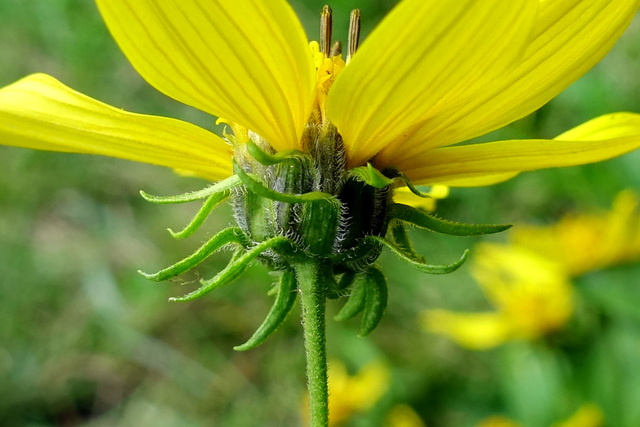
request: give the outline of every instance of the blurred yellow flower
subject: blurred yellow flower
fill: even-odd
[[[390,372],[384,363],[377,361],[370,362],[363,367],[354,375],[349,375],[346,366],[338,360],[332,360],[329,364],[329,389],[330,393],[329,404],[329,426],[340,426],[358,413],[364,413],[373,407],[388,391],[390,384]],[[397,404],[391,408],[384,420],[384,427],[426,427],[420,417],[408,404]],[[303,412],[307,409],[306,401],[309,397],[305,397]]]
[[[569,419],[554,424],[550,427],[602,427],[604,424],[604,416],[601,409],[596,405],[592,403],[583,404]],[[503,416],[492,416],[477,424],[476,427],[522,427],[521,424],[515,422]]]
[[[403,404],[396,405],[390,410],[385,419],[384,427],[426,427],[426,425],[419,416],[409,405]]]
[[[498,415],[494,415],[482,421],[475,426],[478,427],[522,427],[521,424],[515,422],[503,416]]]
[[[383,397],[388,390],[390,383],[390,373],[386,365],[379,361],[371,361],[363,367],[354,375],[349,375],[346,366],[338,360],[332,360],[329,364],[329,402],[330,426],[337,426],[344,422],[357,413],[365,412]],[[304,404],[305,411],[308,405]]]
[[[422,315],[422,322],[429,331],[447,335],[465,347],[478,350],[492,348],[514,338],[533,339],[561,327],[572,314],[573,308],[570,278],[601,268],[640,259],[640,202],[636,193],[626,190],[617,195],[610,212],[565,215],[555,226],[543,227],[521,225],[508,231],[513,245],[483,244],[478,246],[476,261],[472,273],[481,285],[488,298],[498,310],[493,313],[457,313],[444,310],[429,310]]]
[[[480,284],[489,301],[496,307],[497,311],[486,313],[460,313],[443,310],[426,310],[421,317],[421,321],[425,328],[432,332],[447,335],[461,345],[471,349],[480,350],[492,348],[512,339],[534,339],[563,326],[573,313],[574,308],[572,287],[567,276],[558,264],[527,249],[520,247],[486,243],[478,245],[472,269],[472,274]]]
[[[637,193],[627,190],[618,194],[613,203],[611,210],[607,212],[575,213],[566,215],[556,224],[547,227],[526,225],[520,225],[510,230],[509,235],[514,244],[527,248],[541,255],[557,261],[570,276],[577,276],[599,269],[640,259],[640,205]]]
[[[595,404],[589,403],[582,406],[568,419],[562,422],[553,424],[552,427],[602,427],[604,424],[604,415],[601,409]]]

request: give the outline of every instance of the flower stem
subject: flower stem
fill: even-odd
[[[325,339],[325,317],[326,293],[323,267],[319,262],[310,260],[296,265],[296,271],[301,294],[302,316],[307,365],[307,373],[309,397],[309,403],[310,427],[328,427],[328,400],[327,367]]]

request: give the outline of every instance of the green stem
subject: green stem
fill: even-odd
[[[307,364],[307,371],[309,398],[310,427],[328,427],[328,402],[327,365],[325,340],[325,315],[326,293],[323,268],[319,262],[310,260],[296,265],[296,271],[301,294],[302,316]]]

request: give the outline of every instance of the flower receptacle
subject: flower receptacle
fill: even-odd
[[[312,126],[307,133],[305,154],[295,152],[288,157],[275,160],[277,155],[260,152],[259,144],[252,143],[247,151],[249,156],[238,157],[236,171],[246,185],[235,190],[233,198],[235,217],[239,227],[246,233],[250,241],[256,244],[278,236],[286,237],[298,246],[298,251],[290,257],[271,251],[261,256],[263,260],[282,269],[289,269],[302,256],[321,259],[341,271],[363,263],[349,257],[349,266],[344,264],[342,254],[355,249],[366,236],[383,236],[385,232],[385,221],[386,207],[390,199],[389,187],[376,188],[351,176],[347,171],[344,160],[344,151],[338,133]],[[378,257],[365,250],[366,265],[370,265]]]

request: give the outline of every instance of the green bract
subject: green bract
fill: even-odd
[[[414,251],[405,229],[406,224],[442,233],[462,236],[488,234],[505,230],[509,226],[460,224],[440,219],[407,205],[392,203],[393,186],[407,182],[405,177],[392,170],[380,171],[369,164],[365,167],[347,170],[342,140],[335,129],[309,125],[305,132],[303,151],[275,152],[258,137],[236,148],[233,176],[217,184],[195,192],[166,197],[152,196],[142,192],[143,198],[154,203],[180,203],[205,199],[202,207],[188,226],[178,233],[171,232],[174,238],[183,238],[194,232],[217,204],[228,197],[232,200],[237,227],[230,227],[218,233],[192,255],[155,274],[143,274],[151,280],[165,280],[189,270],[220,249],[234,247],[237,251],[226,268],[210,279],[202,279],[200,288],[173,301],[192,300],[239,277],[253,260],[258,259],[272,270],[282,274],[275,302],[265,321],[250,339],[235,350],[248,350],[262,343],[284,320],[295,301],[299,284],[295,271],[302,264],[315,263],[323,268],[321,288],[324,298],[350,297],[335,319],[346,320],[362,313],[360,335],[367,335],[377,326],[385,311],[387,300],[387,285],[383,274],[374,264],[384,246],[404,261],[426,273],[441,274],[452,272],[464,263],[467,253],[451,265],[432,265]]]

